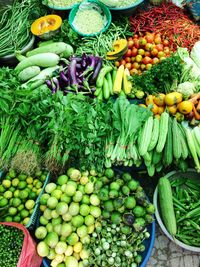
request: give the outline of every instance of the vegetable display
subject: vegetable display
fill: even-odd
[[[19,229],[15,227],[8,226],[1,224],[0,225],[0,234],[1,236],[0,241],[1,239],[0,246],[0,265],[3,266],[5,265],[9,267],[17,267],[22,248],[24,236],[23,232]]]

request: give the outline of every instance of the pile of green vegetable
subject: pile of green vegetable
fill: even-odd
[[[0,266],[13,267],[17,267],[23,243],[24,236],[23,232],[19,229],[15,227],[3,225],[4,224],[0,224]]]
[[[200,208],[199,193],[200,195],[199,177],[191,177],[186,178],[185,174],[183,177],[180,176],[176,178],[175,176],[170,180],[165,177],[160,178],[158,185],[159,199],[161,214],[164,223],[169,233],[175,238],[190,246],[200,247],[200,240],[198,236],[200,229],[199,223],[200,219]]]
[[[31,215],[33,214],[37,199],[42,189],[44,183],[46,179],[46,173],[40,171],[36,172],[34,177],[25,175],[21,173],[17,173],[13,170],[11,170],[4,175],[0,185],[0,221],[11,222],[16,222],[21,223],[24,225],[28,225],[30,221]]]

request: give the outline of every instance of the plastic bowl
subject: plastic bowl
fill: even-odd
[[[95,36],[106,31],[109,27],[111,23],[112,19],[112,17],[109,8],[103,4],[95,0],[87,0],[87,2],[95,3],[95,4],[99,6],[106,16],[107,20],[107,23],[101,31],[94,34],[84,34],[80,32],[74,27],[73,22],[77,12],[81,3],[74,6],[70,12],[69,15],[69,23],[73,30],[78,34],[82,36],[87,37]]]
[[[68,11],[72,9],[75,5],[80,4],[78,3],[74,3],[73,5],[64,7],[62,6],[63,7],[59,6],[47,4],[49,3],[47,1],[43,1],[42,3],[51,9],[61,11]]]
[[[16,58],[14,53],[3,57],[0,57],[0,63],[8,65],[13,65],[18,63],[18,62],[17,58]],[[21,50],[21,54],[24,54],[32,49],[33,49],[34,44],[35,40],[35,36],[33,34],[32,37],[28,44]]]
[[[200,246],[199,248],[197,247],[187,245],[184,243],[178,240],[173,238],[169,233],[163,223],[160,214],[160,210],[158,198],[158,186],[157,186],[154,193],[153,199],[153,203],[156,209],[155,215],[159,225],[161,228],[164,234],[172,241],[179,246],[187,250],[195,252],[200,252]],[[182,177],[194,179],[198,178],[199,180],[200,176],[194,169],[188,169],[188,171],[187,172],[177,171],[179,172],[173,171],[171,172],[166,175],[166,177],[170,180],[176,179],[180,177],[180,178]]]
[[[145,0],[138,0],[131,5],[124,7],[117,7],[119,8],[109,7],[109,8],[111,11],[120,13],[121,14],[131,14],[135,12],[136,10]]]

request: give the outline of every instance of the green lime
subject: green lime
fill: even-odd
[[[10,216],[6,216],[4,219],[5,222],[12,222],[12,217]]]
[[[71,201],[71,197],[67,196],[66,194],[62,194],[60,199],[61,201],[67,203],[68,205]]]
[[[48,207],[45,205],[40,205],[40,209],[43,213],[46,209]]]
[[[6,199],[11,199],[13,195],[14,194],[10,191],[6,191],[3,195]]]
[[[110,213],[108,211],[104,210],[103,209],[102,214],[103,218],[108,219],[110,218]]]
[[[14,170],[10,169],[8,174],[11,178],[15,178],[16,176],[16,172]]]
[[[122,219],[121,218],[121,214],[118,212],[113,212],[111,215],[111,219],[112,223],[117,225],[120,224]]]
[[[136,205],[136,201],[134,197],[128,196],[125,200],[125,202],[124,203],[126,208],[129,209],[133,209]]]
[[[20,198],[23,199],[27,199],[28,197],[28,192],[26,190],[22,190],[19,195]]]
[[[23,174],[19,174],[21,175],[18,175],[18,179],[21,181],[25,181],[27,177],[27,176]]]
[[[4,188],[10,188],[11,186],[11,181],[6,179],[2,181],[2,186],[3,184]]]
[[[20,204],[18,207],[18,211],[22,211],[24,208],[24,204]]]
[[[17,207],[21,204],[21,199],[19,198],[13,198],[12,201],[12,206]]]
[[[44,174],[40,176],[40,180],[41,182],[45,182],[47,176]]]
[[[33,185],[32,184],[28,184],[27,187],[31,189],[33,188]]]
[[[32,185],[33,183],[33,178],[32,177],[28,176],[26,180],[26,181],[28,185]]]
[[[90,207],[86,204],[82,204],[80,207],[80,211],[79,211],[82,216],[86,216],[89,215],[90,211]]]
[[[18,224],[21,220],[20,216],[18,215],[17,215],[13,217],[13,221],[16,222],[18,222]]]
[[[77,216],[72,217],[71,222],[73,226],[77,228],[83,225],[84,221],[84,220],[83,216],[79,215],[75,215]]]
[[[17,208],[13,207],[10,207],[8,210],[9,215],[11,216],[15,216],[16,215],[18,211]]]
[[[5,198],[1,198],[0,201],[0,208],[4,207],[8,205],[8,200]]]
[[[29,194],[29,198],[35,200],[37,196],[38,195],[34,192],[30,192]]]
[[[50,197],[50,195],[46,193],[42,194],[42,195],[40,199],[40,204],[42,205],[46,205],[47,203],[47,201]]]
[[[34,205],[35,205],[35,201],[33,200],[27,200],[25,204],[26,209],[29,210],[33,209]]]
[[[58,177],[57,182],[57,183],[61,186],[67,183],[68,181],[68,176],[66,175],[62,175]]]
[[[20,189],[23,189],[27,187],[27,185],[26,181],[20,181],[18,185],[19,190]]]
[[[17,187],[19,183],[19,179],[18,178],[14,178],[12,181],[12,186]]]
[[[39,183],[39,180],[38,179],[34,179],[33,184],[34,188],[36,185],[38,181]]]
[[[87,195],[83,195],[83,197],[81,201],[82,204],[90,204],[90,197]]]
[[[48,208],[53,209],[55,209],[58,203],[58,202],[57,198],[51,196],[47,201],[47,204]]]
[[[41,181],[38,181],[35,186],[38,190],[39,189],[42,188],[43,184]]]
[[[11,177],[7,174],[5,177],[6,180],[11,180]]]
[[[110,189],[113,190],[119,191],[118,190],[120,189],[120,185],[116,182],[112,182],[110,185]]]
[[[29,212],[26,210],[24,209],[20,211],[20,214],[22,218],[25,218],[29,216]]]
[[[134,180],[132,180],[128,182],[128,187],[129,187],[131,191],[135,191],[139,185],[139,182]]]
[[[23,221],[23,225],[26,225],[24,226],[28,225],[28,224],[30,220],[30,219],[31,218],[27,217],[26,218],[25,217]]]
[[[14,193],[16,189],[14,189],[16,188],[12,186],[9,188],[9,192],[10,190],[13,194]]]
[[[27,187],[24,189],[24,190],[28,192],[28,195],[31,191],[31,189]]]
[[[45,216],[40,216],[40,219],[39,220],[41,225],[47,225],[49,221],[45,218],[43,217]]]
[[[35,174],[36,177],[40,177],[42,175],[42,171],[37,171]]]
[[[109,212],[112,212],[114,209],[113,202],[110,200],[108,200],[104,202],[103,205],[105,210]]]
[[[57,200],[60,199],[63,193],[62,190],[55,189],[51,194],[51,197],[55,197]]]
[[[124,195],[129,195],[130,194],[130,190],[128,186],[124,185],[122,188],[122,191]]]
[[[34,187],[32,189],[33,193],[34,191],[36,194],[38,189]]]
[[[14,193],[14,197],[18,198],[20,193],[20,190],[17,189]]]
[[[6,190],[7,189],[2,186],[4,185],[0,185],[0,193],[4,193]]]

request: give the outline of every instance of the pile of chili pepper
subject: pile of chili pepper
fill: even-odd
[[[174,3],[168,2],[170,3],[163,3],[158,6],[150,7],[146,10],[142,10],[135,15],[132,15],[130,18],[131,29],[136,33],[142,33],[147,32],[160,33],[163,37],[168,39],[170,44],[170,49],[176,52],[177,46],[189,48],[187,49],[191,50],[195,42],[199,41],[200,31],[200,27],[191,20],[184,9],[180,8],[173,4]]]

